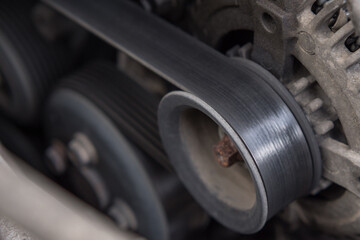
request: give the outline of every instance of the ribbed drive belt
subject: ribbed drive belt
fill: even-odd
[[[293,200],[308,193],[317,183],[320,177],[321,162],[319,152],[315,138],[310,127],[300,109],[273,76],[254,63],[246,61],[236,63],[217,52],[168,23],[145,11],[128,1],[118,0],[45,0],[52,6],[93,33],[127,54],[178,87],[192,94],[206,103],[220,115],[241,139],[250,156],[251,171],[257,171],[258,177],[254,179],[257,189],[257,202],[252,210],[233,212],[231,217],[221,221],[235,230],[241,225],[240,231],[246,233],[254,232],[261,228],[266,220]],[[207,209],[213,215],[217,215],[211,209]],[[204,202],[205,208],[210,208]],[[172,154],[168,152],[172,160]]]

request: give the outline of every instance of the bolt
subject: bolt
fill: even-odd
[[[66,159],[66,148],[62,142],[58,140],[53,140],[51,145],[46,149],[45,154],[46,161],[50,169],[54,174],[59,175],[63,174],[66,170],[67,166]]]
[[[97,161],[97,155],[96,150],[91,141],[82,133],[76,133],[71,141],[69,142],[68,147],[69,150],[68,153],[70,159],[75,165],[79,166],[83,166],[98,162]]]
[[[129,205],[125,202],[123,200],[116,198],[118,199],[115,199],[113,204],[109,209],[107,214],[113,219],[121,229],[127,230],[131,230],[135,231],[137,229],[137,225],[138,225],[136,217],[133,211]]]
[[[310,55],[314,55],[315,54],[316,46],[315,42],[311,35],[309,33],[302,31],[298,33],[298,41],[299,45],[306,53]]]
[[[223,167],[229,167],[238,162],[244,161],[241,155],[237,149],[234,143],[230,138],[228,135],[224,135],[218,143],[213,147],[214,155],[218,163]]]

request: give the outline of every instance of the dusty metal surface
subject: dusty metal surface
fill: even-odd
[[[1,215],[13,220],[37,236],[41,239],[48,239],[59,240],[67,239],[71,240],[88,239],[115,239],[120,240],[139,239],[145,239],[132,233],[121,231],[117,228],[107,219],[94,210],[90,208],[52,183],[44,177],[36,173],[23,163],[16,159],[0,145],[0,192],[0,209]]]
[[[323,176],[328,179],[345,188],[360,198],[360,183],[359,179],[360,173],[360,154],[354,151],[345,144],[334,140],[330,138],[326,138],[321,144],[323,156],[328,160],[324,162],[323,171]]]
[[[358,37],[360,33],[360,5],[358,0],[347,0],[349,7],[350,15],[351,13],[350,18],[352,19],[353,23],[356,28],[356,32]]]
[[[324,158],[324,176],[334,182],[357,194],[358,192],[358,171],[356,167],[348,167],[351,166],[356,166],[360,159],[357,153],[360,149],[359,134],[360,129],[359,108],[360,104],[358,91],[360,82],[359,67],[360,55],[359,51],[352,52],[346,45],[346,41],[355,31],[353,24],[351,20],[342,26],[336,31],[329,29],[328,24],[329,18],[341,9],[346,7],[345,2],[334,0],[325,3],[323,7],[316,16],[309,11],[309,7],[305,5],[302,12],[298,15],[299,24],[298,33],[307,34],[308,39],[302,43],[300,42],[295,47],[293,53],[304,65],[316,80],[319,85],[329,98],[341,123],[341,127],[346,138],[345,140],[337,135],[330,135],[332,139],[326,140],[321,144]],[[328,231],[332,228],[344,233],[359,234],[353,231],[359,223],[359,219],[352,217],[353,213],[352,206],[356,206],[358,200],[354,198],[341,198],[336,200],[333,204],[331,200],[328,201],[328,209],[314,213],[313,216],[318,219],[317,224],[322,228]],[[337,204],[342,204],[350,207],[342,210],[340,216],[346,219],[347,214],[348,227],[336,227],[336,224],[342,225],[341,221],[336,221],[338,211],[332,205]],[[313,52],[303,51],[312,44]],[[325,219],[322,215],[328,211],[329,216]],[[328,224],[328,221],[333,221],[333,224]],[[333,171],[335,166],[339,170]]]
[[[34,235],[23,229],[16,224],[10,220],[4,217],[0,217],[0,239],[5,240],[39,240],[39,239],[34,237]]]

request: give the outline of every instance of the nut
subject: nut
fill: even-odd
[[[213,147],[214,153],[214,155],[219,164],[223,167],[229,167],[238,162],[244,161],[241,155],[237,149],[234,143],[230,138],[228,135],[224,135],[222,139]]]

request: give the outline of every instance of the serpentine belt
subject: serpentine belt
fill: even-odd
[[[240,64],[229,59],[173,26],[151,14],[144,11],[132,3],[122,0],[44,0],[50,5],[98,36],[144,65],[178,87],[193,94],[204,101],[219,113],[227,122],[241,139],[253,158],[254,164],[260,173],[261,179],[256,179],[264,185],[266,197],[262,198],[262,211],[255,219],[247,221],[241,232],[248,233],[256,231],[272,216],[279,210],[295,199],[308,193],[317,183],[321,174],[321,165],[320,156],[315,137],[310,127],[300,109],[289,94],[273,76],[254,63],[245,60]],[[234,224],[238,224],[237,219],[233,217]]]

